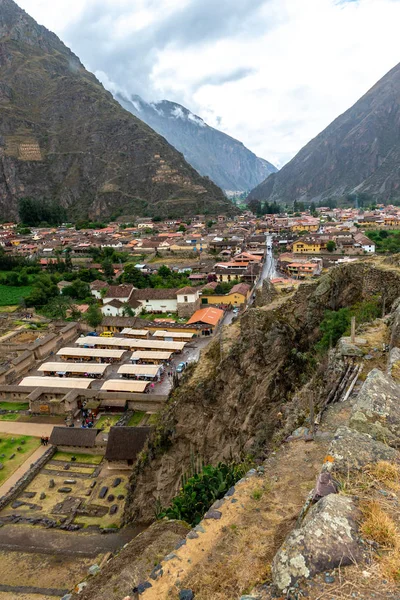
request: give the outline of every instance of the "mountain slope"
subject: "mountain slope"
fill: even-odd
[[[249,199],[264,199],[291,202],[295,200],[317,200],[329,197],[337,197],[350,192],[365,192],[383,200],[400,198],[400,64],[387,74],[351,108],[339,117],[320,134],[302,149],[282,170],[268,178],[251,192]]]
[[[134,96],[129,100],[118,94],[117,99],[124,107],[146,123],[170,142],[201,175],[207,176],[219,186],[225,190],[238,191],[247,191],[257,185],[269,175],[277,170],[271,163],[258,157],[237,140],[209,126],[199,117],[195,115],[181,105],[165,100],[157,103],[147,103],[138,96]]]
[[[68,209],[70,215],[99,217],[123,213],[131,215],[188,215],[201,212],[213,214],[232,211],[233,207],[217,186],[197,173],[173,147],[146,125],[122,108],[70,50],[51,32],[39,25],[11,0],[0,0],[0,216],[7,219],[16,217],[19,198],[28,196],[38,199],[56,200]]]

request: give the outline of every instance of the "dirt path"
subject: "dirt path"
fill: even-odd
[[[227,499],[220,509],[222,516],[220,520],[203,520],[204,533],[199,531],[197,539],[188,539],[186,544],[174,553],[171,559],[163,564],[164,574],[141,596],[145,600],[160,600],[177,597],[179,587],[192,589],[196,595],[196,600],[231,600],[243,593],[267,575],[266,568],[283,539],[294,523],[314,483],[329,444],[330,435],[326,435],[313,442],[296,441],[283,446],[264,465],[264,474],[249,479],[237,485],[233,499]]]
[[[125,528],[115,533],[105,535],[100,533],[71,533],[53,529],[49,530],[32,526],[20,526],[11,524],[0,528],[0,550],[17,551],[22,551],[26,553],[31,553],[83,556],[96,556],[101,553],[114,552],[135,537],[144,528]]]
[[[29,469],[31,464],[37,461],[49,448],[41,445],[36,451],[32,453],[20,467],[8,478],[0,488],[0,497],[4,496],[25,473]]]
[[[0,433],[8,433],[16,435],[25,435],[29,436],[38,437],[46,436],[50,437],[52,431],[54,426],[53,424],[47,424],[27,423],[15,421],[0,421]]]

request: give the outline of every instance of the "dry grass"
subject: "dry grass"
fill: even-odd
[[[205,561],[184,584],[196,590],[196,600],[210,600],[210,590],[212,590],[212,600],[225,600],[238,597],[252,589],[257,582],[270,580],[271,540],[266,536],[260,534],[260,529],[256,523],[249,526],[232,525],[214,550],[211,561]]]
[[[394,521],[384,509],[379,501],[375,500],[371,500],[371,501],[364,503],[361,508],[363,516],[363,521],[361,527],[361,532],[363,535],[376,542],[383,548],[396,548],[399,541],[399,532]]]
[[[373,465],[370,465],[367,469],[367,473],[374,479],[380,483],[385,485],[391,489],[396,491],[400,491],[400,468],[397,464],[391,463],[387,461],[380,461]]]

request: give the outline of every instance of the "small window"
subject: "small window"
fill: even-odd
[[[184,302],[188,302],[188,296],[184,296]]]

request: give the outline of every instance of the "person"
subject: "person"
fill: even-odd
[[[42,445],[44,445],[44,437],[42,437],[40,438],[41,444]]]

